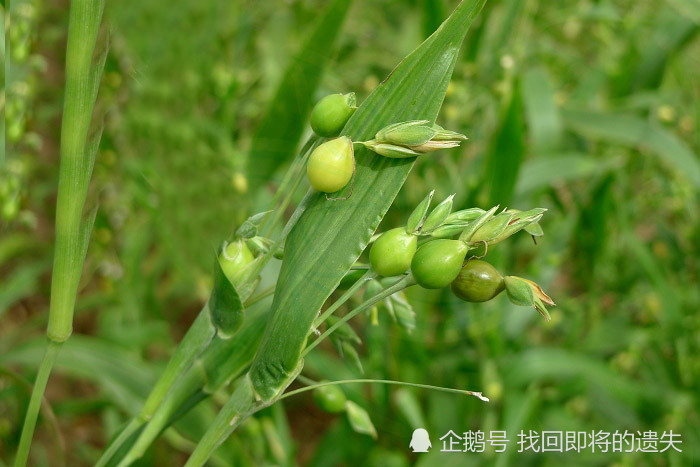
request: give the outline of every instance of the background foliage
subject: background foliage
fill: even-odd
[[[383,313],[375,327],[365,317],[354,322],[364,341],[360,354],[366,376],[483,390],[493,403],[447,394],[373,386],[346,386],[348,396],[369,411],[379,434],[378,440],[354,432],[344,417],[328,417],[306,396],[293,397],[256,416],[222,446],[213,462],[347,464],[403,465],[415,461],[407,447],[413,427],[424,426],[431,432],[508,429],[511,440],[520,429],[672,431],[683,434],[683,455],[554,454],[444,455],[440,462],[494,465],[579,463],[583,465],[690,465],[700,449],[700,290],[700,196],[700,39],[700,6],[692,0],[550,2],[490,0],[471,28],[459,59],[438,123],[470,136],[464,147],[419,160],[380,228],[384,230],[403,223],[411,209],[434,187],[437,199],[456,192],[455,209],[498,203],[523,210],[536,205],[550,208],[542,223],[546,235],[536,247],[525,234],[495,249],[488,257],[502,272],[536,279],[559,304],[546,326],[534,312],[513,306],[503,297],[481,306],[459,302],[446,291],[408,290],[407,296],[417,313],[417,328],[409,334]],[[55,420],[43,412],[32,457],[41,466],[65,453],[69,465],[91,464],[128,415],[135,413],[174,347],[209,294],[212,252],[249,214],[266,208],[285,167],[266,178],[252,176],[251,140],[269,107],[281,104],[274,91],[326,3],[314,0],[286,2],[215,2],[109,2],[106,7],[113,39],[98,104],[107,117],[90,195],[100,203],[79,296],[74,337],[61,356],[47,394]],[[5,142],[0,177],[0,459],[9,460],[14,452],[31,381],[42,352],[49,291],[67,11],[62,1],[26,0],[12,2],[4,58],[13,62],[4,75]],[[361,101],[456,5],[452,0],[355,0],[338,40],[336,51],[313,96],[354,90]],[[181,463],[227,396],[222,393],[200,406],[163,435],[143,462],[166,466]],[[355,366],[342,364],[330,345],[308,356],[305,371],[317,380],[359,376]],[[441,454],[435,450],[417,462],[431,466]],[[302,106],[295,118],[306,121],[308,109]]]

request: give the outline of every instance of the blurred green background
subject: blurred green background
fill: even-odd
[[[700,108],[700,4],[695,0],[644,0],[541,2],[533,0],[489,0],[468,34],[437,123],[470,136],[461,148],[421,158],[379,229],[398,226],[431,188],[439,199],[456,192],[455,209],[496,204],[522,209],[540,206],[550,209],[541,223],[546,235],[535,244],[524,233],[490,251],[488,259],[502,271],[538,281],[557,303],[547,324],[532,310],[512,306],[503,296],[486,304],[467,304],[444,291],[408,290],[407,297],[417,313],[417,328],[409,333],[381,312],[376,326],[363,316],[353,322],[364,343],[359,349],[365,376],[485,391],[492,403],[450,394],[379,386],[344,386],[348,396],[370,412],[379,439],[353,432],[345,417],[321,413],[308,392],[260,413],[221,447],[211,465],[464,465],[697,465],[700,461]],[[276,87],[327,3],[319,0],[261,1],[108,1],[105,22],[111,30],[111,47],[97,105],[106,123],[89,195],[100,205],[79,294],[74,337],[60,358],[46,395],[56,419],[41,417],[32,453],[35,465],[54,465],[65,454],[68,465],[92,465],[114,432],[134,413],[209,293],[214,250],[249,214],[266,209],[286,166],[265,180],[251,175],[250,142],[273,99]],[[68,4],[62,1],[24,0],[5,4],[4,91],[4,140],[0,181],[0,465],[13,457],[30,388],[43,348],[48,308]],[[360,103],[403,57],[434,31],[457,3],[451,0],[355,0],[313,98],[354,90]],[[519,430],[680,432],[683,453],[517,453]],[[144,465],[180,465],[226,398],[224,390],[167,430],[142,461]],[[511,444],[504,454],[439,453],[443,433],[507,429]],[[308,357],[305,372],[316,379],[342,379],[360,376],[355,365],[342,363],[330,345]],[[414,427],[427,427],[434,443],[432,453],[418,457],[407,448]],[[308,109],[300,109],[294,118],[306,122]],[[297,139],[283,142],[292,149],[300,145]]]

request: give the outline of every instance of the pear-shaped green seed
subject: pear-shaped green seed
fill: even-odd
[[[405,228],[399,227],[383,233],[373,244],[369,254],[370,262],[374,271],[378,274],[386,277],[395,276],[406,272],[409,268],[417,247],[417,236],[406,233]]]
[[[470,302],[484,302],[492,299],[505,289],[504,279],[498,271],[490,263],[480,260],[470,259],[462,268],[456,279],[452,282],[451,287],[454,294],[461,299]]]
[[[310,184],[317,190],[322,192],[331,193],[335,192],[345,187],[352,177],[354,169],[354,154],[352,141],[347,137],[341,137],[326,142],[317,147],[310,156],[307,166],[307,174]]]
[[[314,399],[319,407],[326,412],[331,413],[338,413],[345,410],[346,397],[343,391],[336,385],[329,385],[325,386],[320,386],[313,390]]]
[[[219,256],[219,262],[224,273],[231,283],[235,286],[237,286],[241,278],[242,273],[245,267],[254,260],[254,256],[243,239],[239,239],[227,245],[225,249]]]
[[[448,285],[456,278],[460,271],[465,257],[468,251],[467,245],[463,242],[458,240],[440,239],[425,244],[418,249],[412,261],[411,270],[416,281],[420,285],[425,288],[435,289],[444,287]]]
[[[352,115],[356,109],[354,92],[346,94],[332,94],[324,97],[315,105],[312,111],[310,120],[311,126],[315,133],[320,136],[327,137],[337,136],[342,130],[348,120]]]

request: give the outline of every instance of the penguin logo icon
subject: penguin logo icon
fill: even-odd
[[[418,428],[414,430],[411,441],[408,447],[412,448],[413,452],[428,452],[428,449],[432,447],[428,432],[422,428]]]

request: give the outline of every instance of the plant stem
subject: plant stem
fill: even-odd
[[[276,211],[280,210],[278,204],[280,199],[287,189],[287,186],[295,179],[294,187],[287,196],[293,194],[297,187],[299,182],[302,178],[301,175],[304,171],[301,171],[308,156],[315,145],[320,139],[313,134],[307,141],[287,171],[273,198],[272,205],[272,211]],[[276,224],[277,218],[273,222],[267,223],[270,218],[269,214],[264,217],[259,228],[262,236],[266,236],[271,228]],[[275,217],[278,214],[275,212]]]
[[[411,273],[410,273],[395,283],[369,299],[365,301],[360,305],[338,320],[335,324],[331,326],[320,336],[305,348],[301,355],[302,359],[324,339],[339,327],[364,310],[368,309],[381,300],[416,283]]]
[[[366,281],[373,279],[377,275],[369,268],[366,273],[359,279],[337,300],[322,314],[314,321],[313,328],[316,329],[343,304],[348,300],[363,286]]]
[[[199,442],[184,467],[203,466],[215,449],[236,429],[239,424],[256,411],[256,405],[261,408],[262,403],[256,404],[253,387],[247,375],[240,381],[235,390],[227,402],[218,413],[214,421]]]
[[[48,340],[47,347],[39,368],[30,399],[26,414],[22,432],[14,465],[17,467],[26,465],[36,423],[44,392],[53,366],[60,349],[63,343]]]
[[[276,283],[271,285],[257,294],[252,296],[243,304],[247,307],[251,306],[256,303],[275,293],[274,292],[276,287]]]
[[[393,385],[413,387],[438,391],[472,396],[476,397],[485,402],[491,401],[480,392],[465,390],[415,383],[390,380],[370,379],[351,379],[349,380],[344,380],[324,382],[314,383],[292,391],[287,392],[280,397],[279,400],[301,393],[313,390],[319,387],[334,385],[361,383],[371,383]]]

